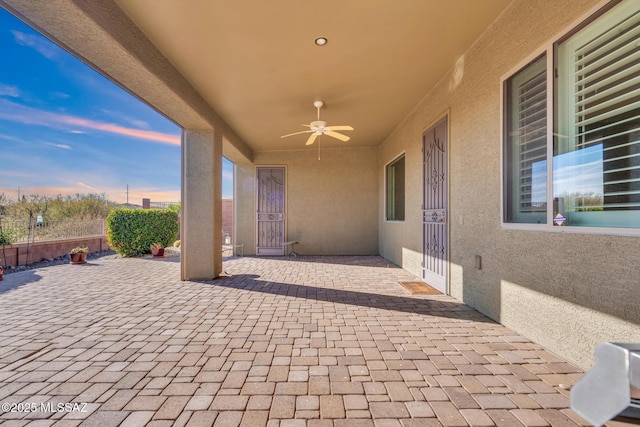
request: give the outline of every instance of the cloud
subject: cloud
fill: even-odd
[[[85,191],[88,190],[93,193],[97,192],[101,192],[101,190],[97,188],[83,182],[78,181],[77,183],[76,183],[78,187],[85,189]]]
[[[27,46],[32,48],[45,57],[49,59],[55,58],[59,54],[59,49],[52,43],[40,36],[33,34],[28,34],[15,30],[11,31],[17,43],[23,46]]]
[[[146,121],[140,120],[132,119],[128,121],[134,126],[140,128],[148,128],[150,127],[148,123]]]
[[[223,181],[224,180],[233,180],[234,176],[233,170],[223,169],[222,174]]]
[[[180,145],[181,139],[180,135],[174,135],[151,131],[129,128],[114,124],[104,123],[78,117],[66,115],[62,115],[53,113],[42,113],[48,115],[56,122],[64,124],[121,135],[150,141],[175,145]]]
[[[101,110],[105,115],[113,117],[121,121],[128,123],[133,126],[137,128],[149,129],[150,127],[149,123],[143,120],[138,119],[130,116],[119,111],[115,111],[104,109]]]
[[[30,172],[11,170],[0,170],[0,176],[3,176],[9,178],[33,178],[34,174]]]
[[[61,99],[67,99],[71,97],[71,95],[61,92],[56,91],[54,92],[50,92],[49,95],[50,98]]]
[[[71,115],[55,113],[36,109],[11,102],[0,98],[0,119],[8,120],[25,124],[45,126],[55,128],[71,128],[67,131],[74,133],[80,132],[76,128],[99,131],[143,140],[153,142],[180,146],[181,140],[181,136],[152,131],[137,129],[110,123],[106,123]]]
[[[18,87],[8,85],[4,85],[0,84],[0,96],[7,96],[16,98],[20,96],[20,92],[18,88]]]
[[[59,143],[45,142],[44,145],[50,146],[56,148],[58,148],[66,150],[71,150],[72,147],[70,145]]]
[[[8,150],[1,155],[6,166],[0,169],[0,185],[9,196],[15,198],[17,194],[17,188],[20,187],[22,193],[38,193],[47,195],[85,193],[105,193],[115,187],[124,188],[127,184],[118,184],[122,174],[109,165],[114,163],[100,155],[86,155],[83,151],[82,156],[85,160],[75,162],[72,169],[61,162],[48,150],[35,150],[30,148],[25,150]],[[179,189],[180,185],[178,182],[174,187]],[[42,142],[35,145],[42,147]],[[69,156],[65,151],[64,156]],[[29,159],[25,163],[25,158]]]
[[[0,139],[19,143],[23,144],[27,144],[30,143],[30,142],[24,139],[15,137],[10,135],[2,134],[0,134]]]
[[[604,194],[603,183],[603,144],[598,144],[593,146],[554,156],[553,163],[553,186],[554,196],[563,196],[578,193],[591,193],[600,195]]]

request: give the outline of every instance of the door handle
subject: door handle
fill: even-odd
[[[446,210],[442,209],[427,209],[423,211],[423,216],[424,222],[433,223],[446,223]]]

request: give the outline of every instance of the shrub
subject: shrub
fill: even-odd
[[[150,253],[150,246],[155,243],[159,243],[164,247],[168,246],[176,239],[178,232],[178,213],[167,210],[154,210],[114,209],[107,217],[107,240],[112,249],[123,256],[138,256]]]
[[[18,240],[16,234],[17,234],[17,230],[8,227],[4,227],[0,233],[0,245],[10,245],[14,243]]]
[[[7,234],[9,233],[0,232],[0,245],[10,245],[14,242],[13,241],[10,235]]]

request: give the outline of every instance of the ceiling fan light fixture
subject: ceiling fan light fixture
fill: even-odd
[[[319,37],[315,39],[314,43],[318,46],[323,46],[327,44],[328,43],[328,39],[325,37]]]
[[[347,125],[331,126],[327,126],[327,122],[320,119],[320,109],[325,105],[321,100],[314,101],[314,106],[317,110],[317,120],[307,125],[305,124],[301,125],[310,129],[307,130],[293,133],[281,136],[283,138],[301,134],[310,134],[310,135],[305,145],[310,145],[314,143],[318,136],[326,135],[337,139],[344,142],[349,141],[350,137],[341,133],[335,132],[339,130],[342,131],[346,130],[350,131],[354,130],[353,127]]]

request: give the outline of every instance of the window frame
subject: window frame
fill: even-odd
[[[547,162],[545,175],[546,177],[546,196],[547,208],[545,215],[547,223],[549,211],[548,207],[549,181],[549,174],[551,171],[549,160],[549,155],[553,152],[549,150],[550,124],[552,117],[549,113],[550,104],[552,104],[552,98],[550,103],[549,89],[553,86],[548,77],[549,73],[550,63],[547,52],[543,50],[536,55],[532,55],[531,59],[526,62],[514,72],[507,77],[502,77],[501,116],[501,136],[502,140],[501,149],[501,209],[502,221],[507,224],[530,224],[536,226],[542,225],[540,223],[518,222],[504,222],[507,216],[505,203],[506,199],[506,192],[508,188],[506,163],[508,154],[507,149],[508,139],[506,136],[510,128],[510,124],[507,119],[506,108],[509,103],[509,99],[510,92],[507,88],[507,85],[510,80],[526,68],[544,57],[546,63],[545,78],[546,91],[547,95],[546,102],[546,121],[545,126],[547,130],[545,137],[546,152],[545,159]]]
[[[640,236],[640,228],[597,227],[591,226],[553,226],[553,159],[554,141],[553,134],[555,126],[554,117],[556,111],[555,100],[556,88],[554,84],[554,67],[556,60],[556,46],[584,28],[604,13],[619,4],[622,0],[603,0],[547,41],[512,68],[500,78],[500,221],[502,229],[512,230],[582,234],[592,234],[626,236]],[[546,58],[547,86],[547,189],[547,207],[546,224],[506,222],[506,189],[507,169],[505,163],[507,154],[506,145],[509,141],[506,136],[507,122],[506,112],[508,91],[506,82],[544,54]]]
[[[392,223],[402,223],[406,221],[406,173],[407,169],[406,164],[406,152],[402,151],[401,153],[394,157],[391,161],[387,162],[384,166],[384,221]],[[400,159],[404,159],[404,180],[403,184],[404,198],[404,206],[405,206],[403,218],[401,219],[390,219],[388,213],[389,215],[388,206],[389,200],[388,171],[388,167],[399,161]]]

